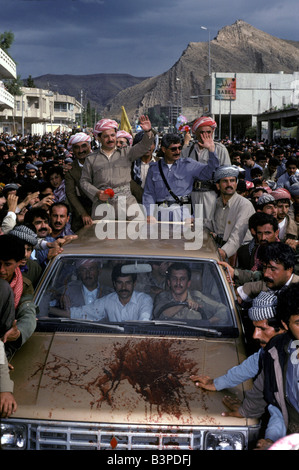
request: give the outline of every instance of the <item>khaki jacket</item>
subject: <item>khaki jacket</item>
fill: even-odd
[[[101,204],[97,196],[98,190],[104,190],[108,188],[112,188],[116,194],[127,195],[136,204],[136,200],[131,194],[130,188],[131,174],[131,163],[149,151],[154,140],[154,136],[150,137],[146,131],[141,141],[132,147],[128,147],[123,149],[116,149],[109,159],[101,149],[86,157],[80,181],[80,185],[83,191],[93,203],[92,210],[92,215],[93,219],[97,205]]]

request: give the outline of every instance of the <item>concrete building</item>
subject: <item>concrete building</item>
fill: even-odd
[[[205,84],[207,90],[203,98],[204,103],[216,120],[218,124],[219,137],[223,138],[228,135],[231,138],[243,136],[246,129],[257,124],[257,116],[268,111],[284,110],[290,107],[299,108],[299,72],[293,72],[293,74],[286,74],[282,72],[274,74],[254,73],[227,73],[213,72],[210,77],[207,77]]]
[[[290,105],[278,110],[270,110],[263,113],[257,116],[257,138],[259,141],[262,137],[267,139],[271,143],[277,139],[295,139],[298,144],[299,140],[299,106],[294,106]],[[264,127],[264,123],[267,123],[267,132],[265,133]]]
[[[0,132],[7,132],[11,134],[19,134],[23,135],[30,134],[41,134],[58,131],[61,132],[70,130],[76,125],[80,123],[81,111],[82,106],[74,97],[43,89],[22,87],[22,95],[15,97],[13,109],[8,108],[0,112]]]
[[[14,61],[0,48],[0,113],[6,110],[12,110],[14,107],[14,97],[6,90],[2,79],[16,79],[17,75],[16,70],[16,65]]]

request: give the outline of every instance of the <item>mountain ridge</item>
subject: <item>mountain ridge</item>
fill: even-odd
[[[184,50],[179,58],[170,69],[157,76],[151,77],[133,77],[127,74],[98,74],[77,76],[67,75],[49,75],[33,78],[38,87],[46,83],[45,77],[50,77],[58,82],[62,83],[61,77],[64,77],[63,94],[69,94],[76,97],[83,87],[86,91],[86,100],[90,100],[92,106],[96,106],[103,115],[119,119],[121,111],[121,105],[125,107],[130,120],[146,111],[150,107],[160,104],[166,106],[170,103],[179,104],[181,98],[184,105],[191,105],[191,96],[204,94],[205,90],[204,83],[205,77],[208,73],[208,42],[190,42]],[[210,42],[211,71],[238,73],[292,73],[299,70],[299,42],[281,39],[264,32],[241,20],[237,20],[234,24],[223,27]],[[74,88],[74,81],[77,81],[77,94],[71,93]],[[57,92],[62,93],[57,83]],[[80,77],[81,83],[78,79],[73,77]],[[83,85],[78,90],[79,84]],[[68,76],[68,82],[64,79]]]

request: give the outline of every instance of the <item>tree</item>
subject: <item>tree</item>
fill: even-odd
[[[33,79],[31,75],[29,75],[26,82],[25,86],[29,88],[36,88],[36,86]]]
[[[4,83],[7,90],[11,95],[16,96],[20,96],[23,94],[21,89],[23,86],[23,82],[20,76],[18,75],[16,79],[9,79],[3,80]]]
[[[0,46],[4,51],[4,52],[8,53],[8,51],[12,44],[14,40],[14,34],[10,31],[5,31],[5,32],[0,34]]]
[[[94,125],[100,118],[100,116],[96,109],[91,107],[90,101],[88,101],[86,107],[83,111],[83,125],[90,128],[94,127]]]

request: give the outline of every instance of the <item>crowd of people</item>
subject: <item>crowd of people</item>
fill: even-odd
[[[257,142],[246,139],[240,142],[216,141],[214,135],[217,124],[211,117],[202,116],[193,122],[189,131],[160,134],[153,130],[148,116],[140,116],[141,130],[134,135],[119,129],[118,123],[111,119],[101,119],[90,132],[80,130],[39,136],[25,136],[2,134],[0,138],[0,332],[0,414],[10,416],[17,408],[13,393],[13,384],[9,377],[9,362],[15,351],[24,344],[36,329],[36,308],[33,301],[34,290],[49,260],[62,251],[64,244],[72,241],[82,227],[91,225],[110,211],[113,217],[133,218],[131,207],[139,204],[148,224],[162,221],[190,223],[197,217],[202,217],[204,225],[214,239],[218,249],[220,261],[235,289],[239,304],[248,309],[248,320],[244,324],[260,344],[260,349],[240,365],[219,378],[197,376],[190,379],[199,387],[214,391],[233,386],[250,378],[255,379],[242,404],[226,399],[229,415],[252,418],[269,415],[264,439],[258,441],[257,448],[267,448],[283,436],[299,432],[299,358],[296,348],[299,342],[299,284],[297,255],[299,251],[299,146],[294,142]]]

